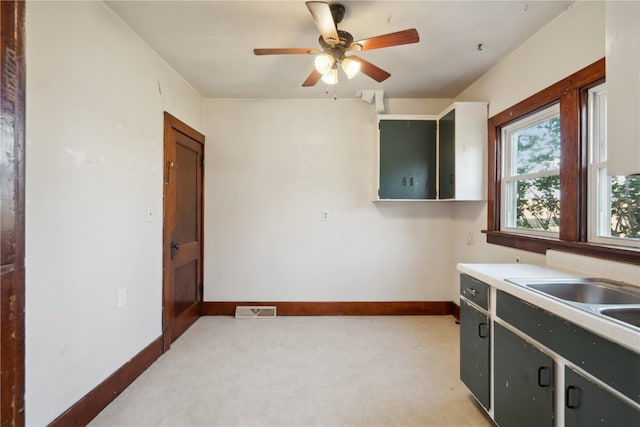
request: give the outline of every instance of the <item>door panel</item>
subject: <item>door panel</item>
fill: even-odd
[[[435,120],[380,120],[380,179],[379,198],[384,199],[432,199],[436,197],[435,191],[436,177],[436,136],[437,128]]]
[[[175,167],[177,189],[175,241],[182,245],[187,243],[199,241],[198,230],[198,200],[197,193],[199,186],[198,180],[199,158],[198,146],[194,146],[191,140],[183,135],[177,134],[176,157],[176,169]]]
[[[197,287],[198,279],[198,265],[197,261],[193,261],[175,268],[174,312],[176,316],[183,313],[197,301],[198,297]]]
[[[497,424],[501,426],[540,427],[554,425],[554,362],[552,358],[530,343],[521,338],[498,323],[494,323],[494,414]]]
[[[565,367],[565,427],[572,427],[632,426],[640,426],[640,410],[616,396],[604,388],[585,377],[569,367]]]
[[[200,316],[202,301],[202,256],[203,252],[202,227],[203,170],[204,136],[165,112],[165,171],[164,226],[163,331],[165,350]]]
[[[470,305],[466,301],[460,300],[460,378],[483,406],[489,410],[490,404],[490,324],[488,316]]]

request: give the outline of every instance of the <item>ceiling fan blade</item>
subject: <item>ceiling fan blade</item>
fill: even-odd
[[[322,74],[316,70],[314,69],[303,83],[301,87],[310,87],[315,86],[322,76]]]
[[[263,48],[259,49],[253,49],[255,55],[273,55],[296,54],[312,54],[321,52],[317,49],[311,48]]]
[[[390,77],[390,73],[359,57],[353,55],[348,57],[349,58],[360,63],[361,65],[360,71],[380,83]]]
[[[419,42],[419,36],[416,29],[409,29],[401,31],[373,37],[353,42],[349,48],[349,50],[362,51],[382,48]]]
[[[334,47],[339,43],[339,38],[331,10],[329,4],[325,2],[315,1],[307,1],[306,5],[311,14],[315,24],[319,31],[324,41],[331,46]]]

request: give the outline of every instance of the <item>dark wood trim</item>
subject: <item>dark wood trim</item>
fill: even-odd
[[[513,106],[501,112],[496,114],[489,119],[493,127],[500,127],[533,114],[560,100],[562,95],[574,89],[579,89],[589,85],[594,81],[602,79],[605,74],[605,59],[602,58],[560,81],[546,88]]]
[[[555,249],[627,263],[640,263],[640,250],[634,248],[591,243],[587,242],[588,188],[587,174],[588,164],[588,148],[585,143],[587,132],[587,90],[605,81],[605,59],[603,58],[490,118],[488,125],[488,187],[487,230],[483,231],[487,236],[487,242],[504,246],[540,253],[545,253],[547,249]],[[506,125],[535,113],[556,102],[560,103],[561,124],[563,140],[561,158],[561,200],[560,235],[558,239],[526,235],[500,231],[501,213],[501,129]]]
[[[452,303],[453,305],[453,312],[452,314],[454,318],[458,321],[460,321],[460,307],[458,304],[454,303]]]
[[[163,337],[158,337],[140,352],[82,398],[57,418],[48,425],[52,427],[81,426],[88,424],[94,418],[138,377],[163,353]]]
[[[25,254],[25,78],[26,74],[25,51],[25,1],[1,1],[0,54],[0,206],[0,392],[0,426],[23,426],[25,422],[25,272],[24,260]]]
[[[500,245],[543,254],[549,249],[559,250],[614,261],[635,264],[640,264],[640,250],[636,249],[610,245],[595,244],[586,242],[571,242],[548,238],[495,231],[489,231],[485,230],[483,231],[487,236],[487,242]]]
[[[560,218],[560,230],[559,234],[560,240],[571,241],[577,241],[579,234],[579,228],[580,222],[575,220],[580,216],[581,197],[586,199],[586,193],[582,194],[578,191],[581,166],[580,131],[579,118],[580,114],[578,89],[572,88],[563,93],[560,98],[560,122],[562,141],[560,164],[560,207],[561,211]]]
[[[500,139],[497,134],[497,127],[493,119],[489,119],[488,128],[488,169],[487,204],[487,222],[489,230],[500,230],[500,224],[501,177],[502,173],[501,168],[501,163],[502,153]]]
[[[204,144],[205,135],[193,129],[189,125],[175,117],[168,112],[164,112],[164,118],[169,127],[175,129],[194,140]]]
[[[277,306],[277,315],[282,316],[346,316],[385,315],[452,315],[454,303],[450,301],[412,301],[390,302],[263,302],[247,302],[243,301],[225,302],[208,301],[203,303],[203,315],[235,315],[235,308],[239,305],[262,306]]]

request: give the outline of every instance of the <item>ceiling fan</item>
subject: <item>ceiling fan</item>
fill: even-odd
[[[328,84],[336,84],[338,80],[338,67],[342,69],[350,80],[360,71],[378,82],[382,82],[391,76],[388,72],[355,55],[347,55],[347,52],[358,52],[419,42],[419,36],[415,28],[355,41],[350,33],[337,29],[337,25],[342,21],[345,13],[345,7],[341,4],[330,4],[319,1],[307,1],[306,5],[310,12],[313,20],[320,33],[319,42],[321,49],[309,48],[272,48],[254,49],[254,55],[271,55],[308,54],[317,55],[314,62],[315,68],[303,83],[303,87],[313,86],[321,79]]]

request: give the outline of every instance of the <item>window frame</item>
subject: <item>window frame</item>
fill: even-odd
[[[607,175],[606,130],[606,115],[607,89],[606,82],[593,87],[588,91],[589,125],[588,133],[589,153],[589,196],[588,241],[598,243],[614,245],[619,244],[625,246],[640,248],[640,239],[635,238],[627,239],[609,235],[599,234],[606,229],[610,234],[611,226],[611,177]],[[609,197],[608,201],[604,198],[605,194]]]
[[[501,148],[503,155],[501,159],[503,165],[505,165],[501,179],[501,194],[505,195],[503,202],[509,202],[501,205],[501,230],[529,235],[533,235],[557,237],[559,232],[522,228],[518,228],[516,224],[513,224],[513,219],[517,224],[517,217],[512,218],[507,213],[515,207],[511,204],[514,200],[513,188],[509,191],[510,184],[517,183],[524,180],[559,175],[560,167],[542,172],[519,174],[514,170],[514,154],[512,141],[510,140],[513,134],[525,128],[529,128],[534,125],[560,115],[559,114],[559,103],[552,103],[552,104],[534,113],[513,121],[501,128]]]
[[[486,234],[488,243],[544,254],[549,249],[560,250],[617,261],[636,264],[640,263],[640,250],[636,248],[588,241],[588,170],[589,166],[588,145],[588,89],[605,82],[605,59],[603,58],[584,68],[490,118],[488,122],[488,186],[487,229],[482,232]],[[560,174],[561,213],[560,220],[560,231],[558,237],[538,236],[501,230],[502,128],[513,122],[535,113],[557,102],[560,102],[560,115],[562,140]]]

